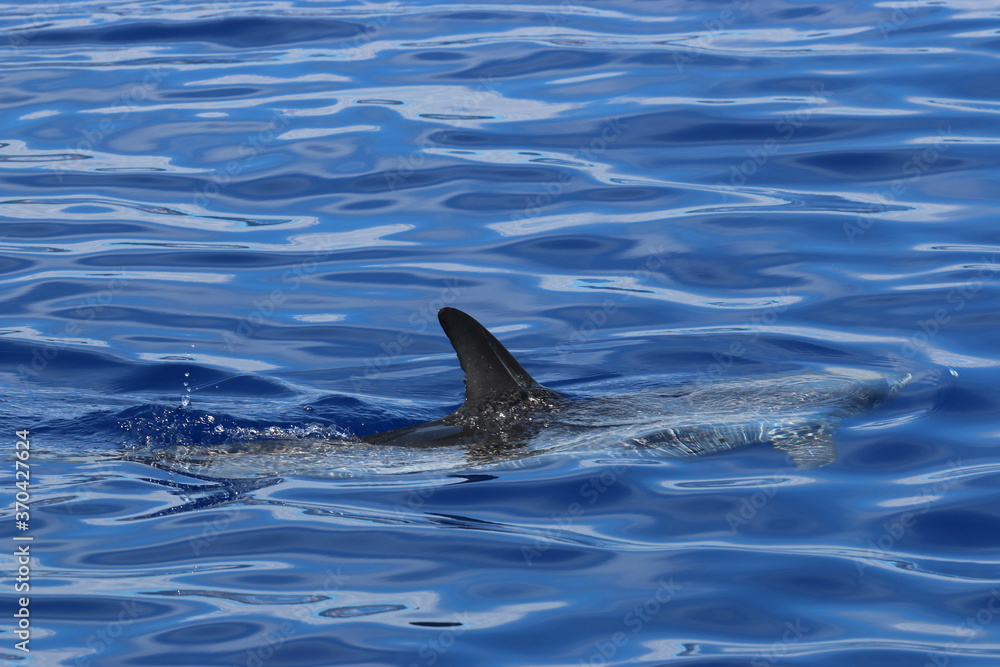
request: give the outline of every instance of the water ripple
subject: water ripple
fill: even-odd
[[[996,452],[998,399],[996,180],[996,11],[986,3],[760,3],[467,5],[379,3],[353,7],[293,1],[216,4],[172,3],[13,5],[0,12],[5,113],[0,124],[0,306],[2,427],[30,431],[33,647],[52,665],[608,664],[992,665],[1000,656],[995,631],[1000,604]],[[911,373],[913,380],[896,400],[837,429],[838,460],[822,469],[797,470],[771,446],[683,461],[606,445],[484,460],[461,450],[396,451],[362,446],[350,436],[441,417],[462,401],[462,373],[434,316],[445,305],[461,307],[485,322],[541,382],[598,399],[638,388],[836,366]],[[240,454],[239,445],[276,438],[300,445]]]

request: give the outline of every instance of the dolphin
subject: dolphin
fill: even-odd
[[[367,443],[411,447],[458,446],[481,446],[485,441],[494,440],[504,443],[523,439],[541,427],[543,416],[557,411],[567,400],[565,396],[540,384],[531,377],[514,357],[483,325],[461,310],[446,306],[438,311],[439,322],[452,344],[465,375],[465,401],[456,411],[438,420],[366,436],[361,439]]]
[[[445,307],[438,312],[439,321],[454,348],[465,375],[465,400],[456,411],[433,421],[358,437],[332,429],[305,436],[275,428],[249,434],[252,438],[211,445],[176,445],[131,451],[127,457],[171,470],[192,471],[221,477],[271,475],[279,471],[320,471],[324,474],[361,474],[454,468],[526,457],[549,451],[612,449],[617,455],[629,450],[640,456],[701,457],[766,443],[787,454],[798,468],[816,468],[835,461],[834,429],[846,418],[867,411],[891,399],[912,377],[907,373],[883,373],[846,367],[824,367],[816,370],[697,380],[681,375],[666,387],[662,381],[639,389],[631,378],[629,391],[618,393],[577,387],[571,395],[540,385],[486,328],[462,310]]]
[[[653,450],[673,456],[701,456],[768,442],[788,454],[799,468],[816,468],[836,459],[833,430],[842,419],[866,411],[892,398],[912,377],[906,373],[887,374],[848,368],[827,368],[820,372],[690,382],[671,387],[649,389],[618,396],[571,397],[540,385],[484,326],[463,311],[446,306],[437,316],[455,351],[465,375],[465,401],[457,410],[438,420],[361,437],[364,443],[412,448],[463,446],[469,448],[472,458],[489,458],[522,450],[537,451],[529,443],[540,440],[565,448],[617,442],[640,450]]]

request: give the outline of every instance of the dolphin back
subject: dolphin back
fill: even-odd
[[[561,396],[558,392],[545,388],[534,380],[513,356],[487,329],[471,316],[455,308],[445,307],[438,311],[438,318],[458,357],[465,376],[465,402],[453,413],[435,421],[367,436],[363,440],[375,444],[389,444],[406,447],[421,447],[459,445],[489,449],[506,447],[511,440],[526,440],[537,426],[531,418],[533,413],[552,409]]]

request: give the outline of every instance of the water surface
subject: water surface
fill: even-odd
[[[4,5],[0,139],[0,426],[10,455],[4,533],[31,537],[31,655],[17,650],[8,614],[0,656],[31,665],[748,665],[994,665],[1000,657],[1000,515],[998,508],[997,178],[998,16],[983,3],[616,2],[527,5],[399,3],[354,4],[293,2]],[[308,455],[249,458],[223,476],[134,459],[136,448],[208,448],[257,437],[371,433],[443,416],[462,401],[461,371],[434,317],[444,304],[465,309],[493,330],[540,382],[560,390],[610,395],[655,383],[727,381],[834,366],[915,376],[895,401],[845,422],[837,431],[838,460],[804,471],[768,445],[690,461],[626,451],[613,442],[509,460],[469,462],[459,452],[387,459],[377,451],[355,450],[348,474],[332,475]],[[31,432],[30,528],[19,532],[14,517],[14,445],[18,428]],[[13,578],[2,590],[5,610],[18,608]]]

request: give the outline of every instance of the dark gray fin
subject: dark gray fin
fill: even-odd
[[[474,405],[507,394],[517,394],[537,388],[543,389],[522,367],[504,346],[484,327],[469,315],[455,308],[445,307],[438,311],[439,321],[455,350],[465,375],[465,406]]]
[[[771,432],[770,438],[775,448],[785,452],[793,459],[797,468],[802,469],[812,469],[824,466],[836,460],[837,454],[833,438],[834,425],[824,422],[783,427]]]

